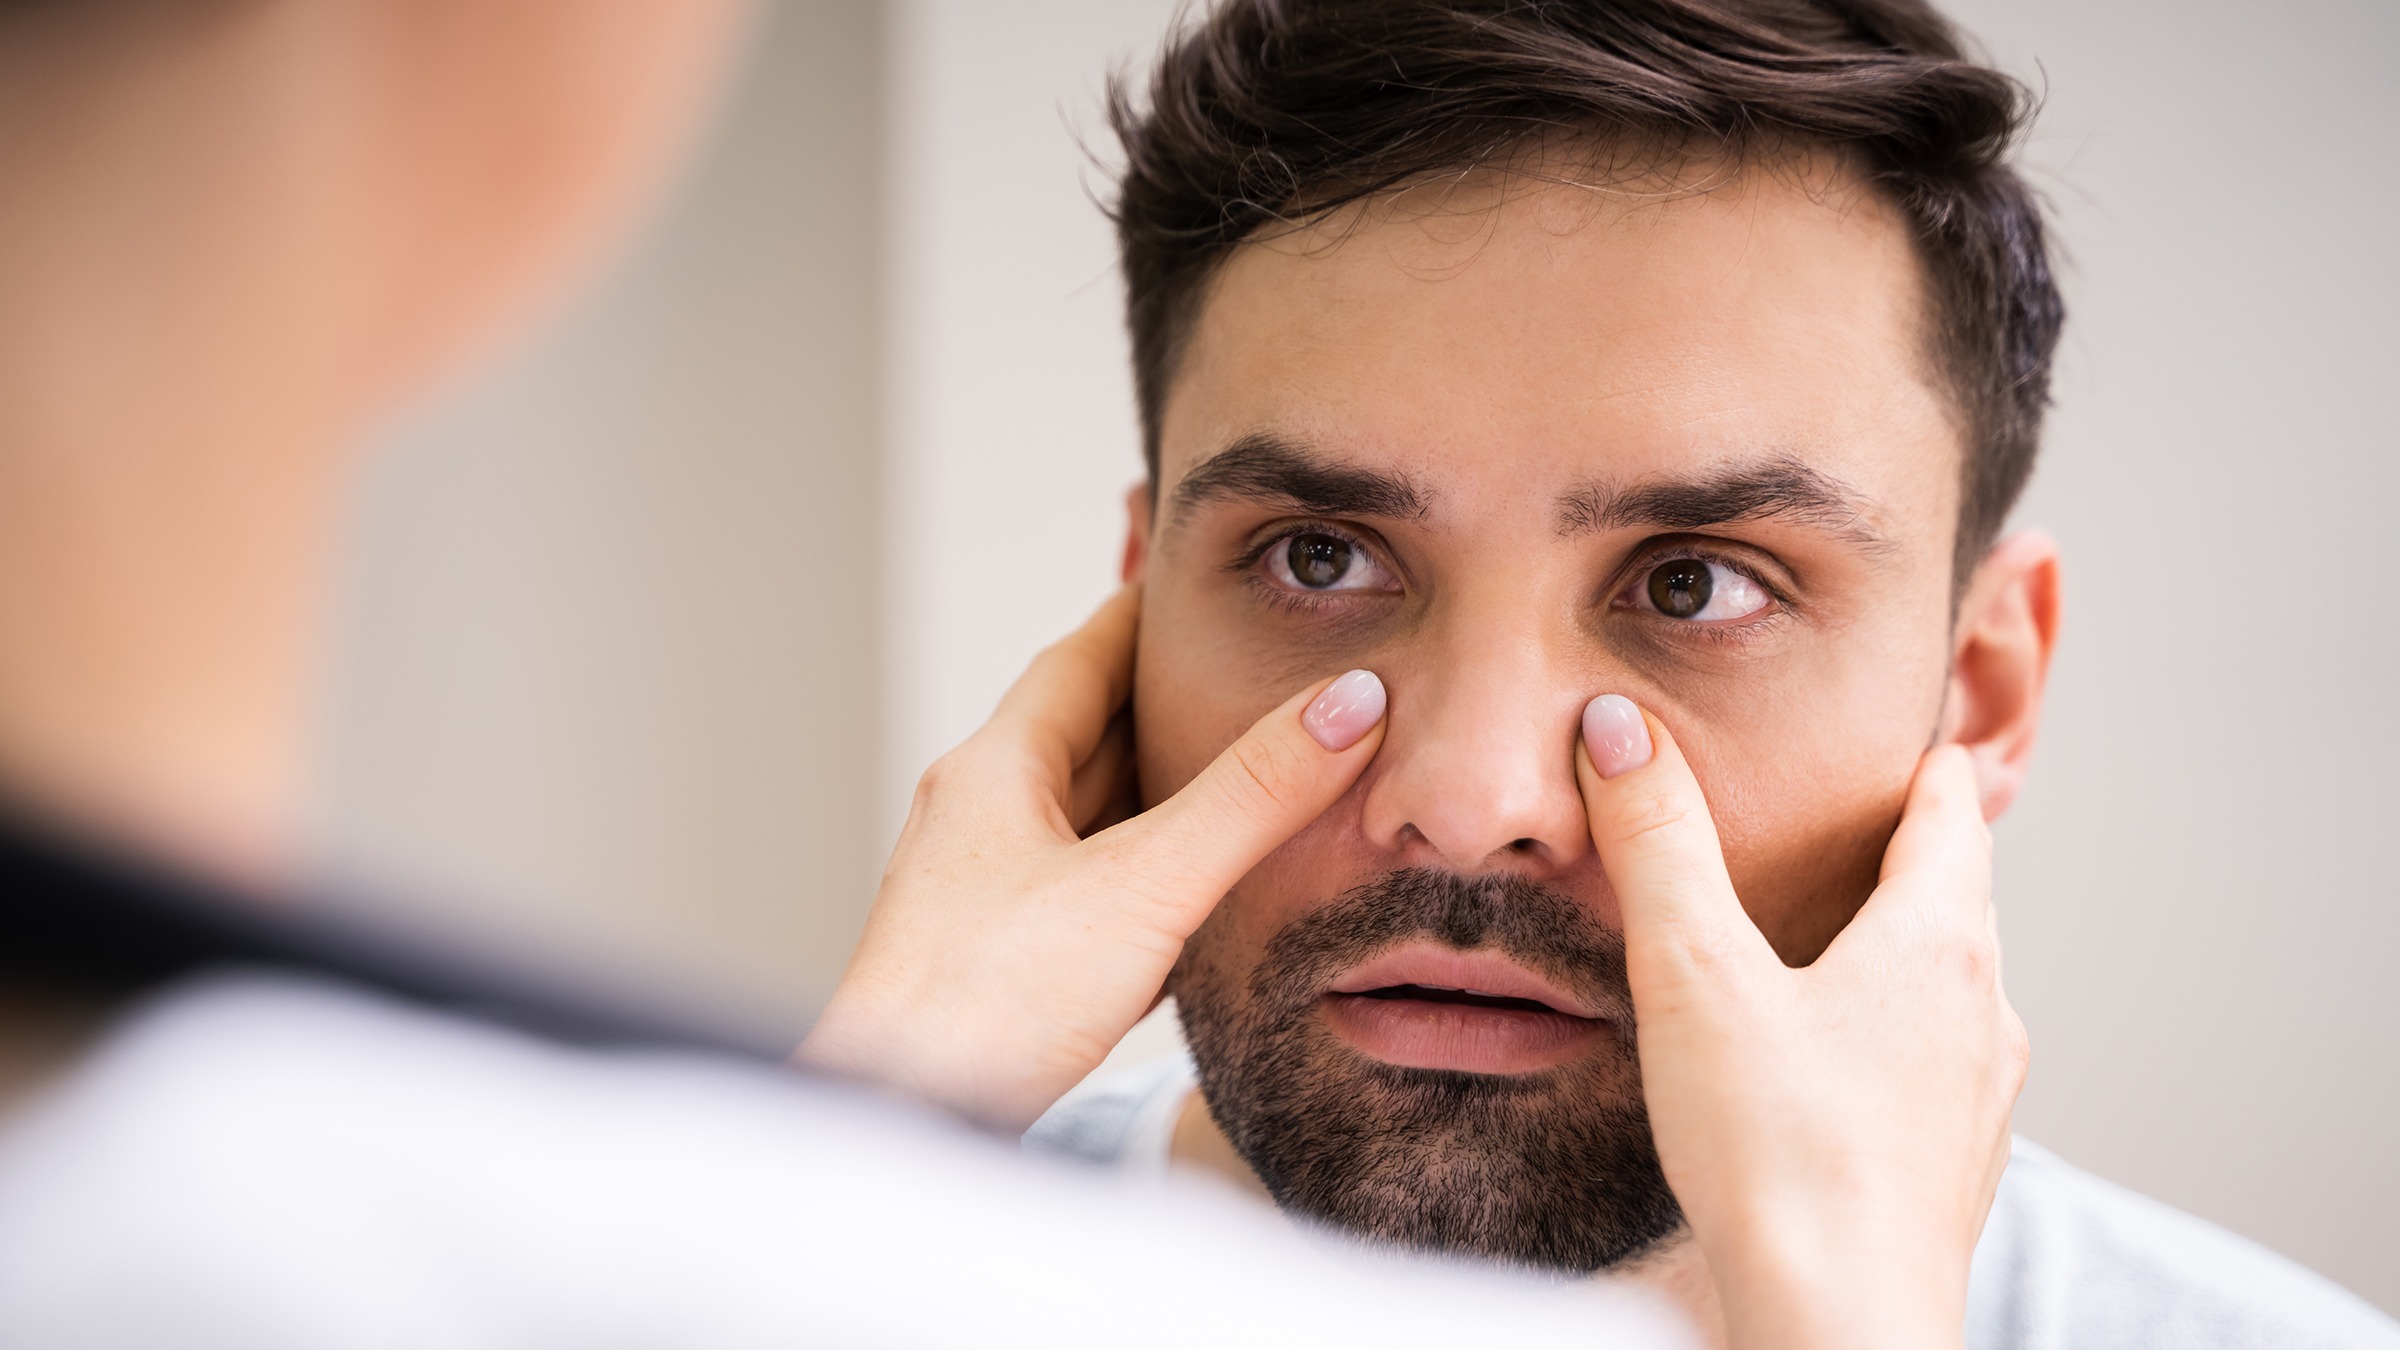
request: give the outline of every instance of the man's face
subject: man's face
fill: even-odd
[[[1918,756],[1938,731],[1947,680],[1961,439],[1927,354],[1920,268],[1897,213],[1825,170],[1751,168],[1710,191],[1646,193],[1486,179],[1353,212],[1317,229],[1241,247],[1210,285],[1164,409],[1155,516],[1137,512],[1132,554],[1146,584],[1136,688],[1138,765],[1147,801],[1171,796],[1256,719],[1308,681],[1363,666],[1390,691],[1385,744],[1347,796],[1242,880],[1190,942],[1172,982],[1216,1119],[1284,1205],[1368,1235],[1583,1270],[1615,1262],[1676,1228],[1641,1110],[1614,894],[1592,848],[1573,770],[1580,711],[1598,693],[1627,695],[1669,725],[1707,792],[1742,901],[1787,961],[1812,959],[1866,898]]]

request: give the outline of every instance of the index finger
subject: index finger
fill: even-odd
[[[1012,734],[1047,762],[1062,791],[1075,769],[1098,748],[1112,718],[1130,695],[1140,603],[1139,582],[1123,586],[1078,629],[1041,651],[1003,697],[987,727]]]
[[[1915,897],[1930,890],[1932,907],[1956,923],[1983,926],[1991,893],[1991,835],[1983,816],[1975,769],[1967,751],[1955,745],[1944,745],[1925,752],[1913,776],[1901,819],[1887,847],[1876,888],[1850,926],[1871,929],[1883,921],[1883,913],[1916,905]]]
[[[1775,959],[1759,929],[1742,908],[1727,871],[1718,834],[1697,780],[1665,726],[1627,699],[1614,694],[1597,697],[1587,706],[1577,756],[1577,771],[1593,840],[1620,908],[1630,967],[1658,959],[1703,963],[1720,956]]]

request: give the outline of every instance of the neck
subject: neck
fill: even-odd
[[[0,788],[13,802],[74,828],[248,885],[273,884],[297,851],[309,726],[318,567],[334,493],[305,435],[253,437],[242,445],[194,445],[209,433],[190,424],[141,437],[79,436],[19,419],[0,421]],[[124,397],[138,401],[143,387],[129,376]]]

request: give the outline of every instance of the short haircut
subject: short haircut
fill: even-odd
[[[1171,38],[1139,103],[1120,79],[1111,83],[1108,111],[1124,155],[1114,203],[1146,460],[1155,481],[1165,399],[1212,275],[1241,243],[1444,174],[1502,162],[1562,136],[1656,145],[1677,156],[1745,161],[1798,149],[1827,149],[1900,211],[1913,233],[1927,283],[1929,357],[1962,422],[1964,461],[1956,566],[1960,585],[1998,533],[2032,469],[2064,310],[2051,273],[2039,202],[2007,160],[2034,102],[2019,82],[1967,58],[1953,27],[1921,0],[1225,0]]]

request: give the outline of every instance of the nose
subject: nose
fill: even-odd
[[[1401,865],[1438,866],[1465,873],[1499,870],[1542,876],[1578,863],[1592,851],[1588,823],[1574,776],[1574,750],[1582,708],[1592,691],[1555,646],[1536,634],[1488,632],[1451,634],[1429,646],[1428,659],[1387,676],[1390,701],[1386,736],[1364,796],[1362,826],[1371,844],[1397,856]]]

